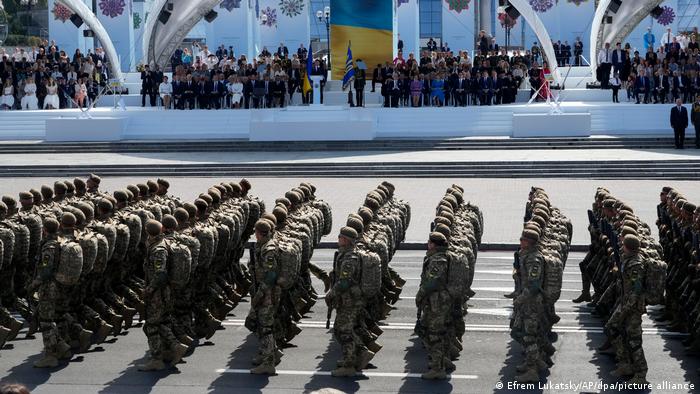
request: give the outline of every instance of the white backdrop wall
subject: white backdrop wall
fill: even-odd
[[[575,1],[567,0],[561,0],[557,3],[553,1],[549,2],[555,4],[545,12],[537,12],[549,33],[553,43],[555,43],[560,40],[563,44],[566,40],[573,50],[573,45],[577,37],[580,37],[584,44],[584,55],[586,54],[589,47],[590,30],[595,9],[594,0],[579,0]],[[530,48],[537,39],[532,29],[527,26],[525,32],[526,48]],[[538,3],[546,3],[544,0]],[[517,41],[520,42],[520,36]],[[521,22],[519,17],[518,23]]]
[[[443,10],[442,14],[443,34],[443,43],[446,42],[455,53],[459,50],[465,50],[472,51],[474,48],[474,37],[478,32],[475,23],[474,2],[465,3],[460,1],[459,4],[467,4],[467,9],[450,9],[450,2],[446,1],[442,1]]]
[[[258,20],[260,32],[260,48],[267,47],[268,51],[274,53],[282,41],[289,50],[290,54],[295,53],[301,42],[308,48],[310,37],[310,13],[309,9],[310,5],[308,0],[259,0],[259,16]],[[266,24],[262,24],[261,19],[261,15],[268,15],[268,20]]]
[[[409,53],[413,52],[416,58],[420,58],[420,47],[419,36],[420,32],[419,27],[419,0],[395,0],[398,5],[396,15],[397,13],[398,37],[403,40],[404,48],[404,58],[408,58]]]
[[[130,71],[135,70],[136,66],[135,53],[133,19],[133,5],[132,0],[98,0],[95,12],[100,21],[109,34],[119,57],[122,71]]]
[[[83,24],[79,29],[68,19],[72,13],[63,5],[55,0],[49,0],[48,4],[49,18],[49,39],[55,41],[60,51],[64,50],[71,59],[76,49],[80,49],[83,54],[87,54],[88,49],[92,49],[93,45],[93,38],[83,38],[83,31],[87,29],[87,25]],[[91,7],[91,1],[85,1],[86,6]]]
[[[237,57],[242,54],[249,56],[249,51],[253,49],[253,38],[249,31],[249,23],[254,22],[249,16],[249,12],[255,12],[250,9],[248,0],[225,0],[218,6],[213,9],[218,13],[217,19],[212,23],[206,23],[206,35],[207,43],[213,51],[222,44],[228,49],[229,45],[233,47],[234,53]]]

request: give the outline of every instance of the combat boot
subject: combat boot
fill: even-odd
[[[450,373],[456,370],[456,365],[450,360],[446,358],[443,358],[444,367],[446,372]]]
[[[166,367],[165,363],[161,360],[157,359],[151,359],[146,363],[138,366],[138,371],[150,372],[151,371],[160,371],[165,369]]]
[[[122,313],[123,320],[124,324],[124,328],[127,329],[131,328],[133,324],[133,319],[137,312],[137,310],[133,308],[125,307]]]
[[[102,320],[101,324],[96,333],[95,339],[95,343],[98,344],[103,343],[109,334],[113,331],[114,327],[110,325],[103,321]]]
[[[189,348],[181,343],[177,342],[179,343],[174,344],[171,349],[172,355],[171,364],[174,365],[178,364],[182,359],[187,352]]]
[[[529,368],[515,377],[515,381],[519,382],[520,383],[535,383],[540,381],[539,375],[536,369],[534,368]]]
[[[357,373],[357,372],[354,368],[348,367],[339,367],[332,371],[331,374],[334,377],[354,377]]]
[[[373,358],[375,355],[375,353],[371,351],[367,350],[363,350],[361,354],[357,357],[355,366],[357,371],[365,369],[369,363]]]
[[[447,378],[447,373],[443,370],[435,369],[431,369],[427,372],[422,374],[420,378],[427,380],[443,380]]]
[[[209,339],[214,335],[216,331],[221,325],[221,321],[217,319],[213,318],[212,319],[207,321],[206,325],[207,325],[205,332],[205,336],[204,334],[205,339]]]
[[[548,342],[543,345],[543,350],[546,354],[550,356],[554,354],[556,352],[556,348],[550,343],[549,344]]]
[[[10,333],[10,330],[7,328],[0,326],[0,349],[4,346]]]
[[[32,364],[36,368],[54,368],[58,366],[59,362],[59,361],[56,357],[56,356],[50,353],[45,353],[42,359],[38,360]]]
[[[26,334],[25,338],[30,338],[34,336],[37,332],[39,327],[38,319],[35,315],[30,321],[27,333]]]
[[[262,364],[250,370],[251,375],[252,374],[261,375],[276,375],[276,370],[274,366],[269,365],[265,364]]]
[[[372,352],[376,354],[377,353],[382,349],[382,346],[378,344],[374,341],[373,341],[366,345],[368,349]]]
[[[517,296],[517,292],[515,291],[512,292],[507,294],[502,295],[506,298],[511,299],[512,299],[516,297]]]
[[[621,377],[630,376],[634,375],[634,371],[631,365],[626,363],[620,363],[615,370],[610,373],[612,376],[617,377]]]
[[[113,329],[112,334],[115,336],[120,334],[122,330],[123,326],[123,318],[121,315],[113,314],[112,314],[108,316],[108,318],[109,324],[113,326]]]
[[[84,353],[88,351],[92,343],[91,338],[92,340],[93,332],[88,330],[83,329],[79,335],[79,348],[78,352],[80,353]]]
[[[183,344],[189,348],[191,347],[193,343],[193,339],[189,336],[185,334],[183,334],[178,337],[178,341]]]
[[[22,328],[23,327],[23,323],[19,320],[12,318],[11,317],[10,322],[10,323],[8,327],[10,330],[10,332],[7,338],[7,341],[10,341],[16,338],[19,332]]]
[[[572,302],[578,304],[584,302],[591,302],[592,300],[592,298],[589,292],[582,292],[578,297],[572,300]]]
[[[71,349],[70,345],[66,343],[67,342],[61,340],[57,345],[57,349],[56,354],[59,359],[63,360],[67,360],[71,359],[73,355]]]
[[[369,331],[378,336],[382,335],[383,333],[383,331],[378,325],[374,324],[370,327],[368,327]]]

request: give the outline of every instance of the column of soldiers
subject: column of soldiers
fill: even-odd
[[[646,384],[647,365],[642,346],[641,316],[646,312],[646,305],[657,305],[663,303],[666,278],[666,264],[662,259],[664,252],[659,244],[652,238],[649,226],[638,218],[630,206],[611,195],[607,189],[598,188],[592,208],[588,211],[591,242],[588,253],[580,265],[583,285],[582,294],[572,301],[576,303],[590,301],[588,305],[595,308],[593,315],[605,319],[606,342],[598,349],[599,353],[614,356],[618,366],[611,374],[616,377],[628,379],[629,384]],[[589,294],[591,285],[595,294]],[[672,305],[667,310],[674,310]]]
[[[164,369],[166,360],[176,364],[192,345],[194,338],[210,338],[251,285],[251,277],[240,261],[256,220],[264,210],[263,202],[247,194],[252,185],[247,181],[216,184],[192,203],[184,203],[168,194],[169,182],[161,179],[127,187],[110,195],[99,190],[100,178],[92,174],[87,180],[56,181],[53,188],[47,186],[19,194],[21,207],[9,196],[3,197],[0,206],[0,279],[2,286],[0,317],[0,343],[15,337],[24,324],[10,315],[10,310],[18,311],[30,324],[28,336],[40,329],[44,342],[44,357],[35,363],[35,367],[55,367],[61,359],[69,359],[74,352],[84,352],[94,343],[99,343],[131,326],[137,311],[148,339],[151,359],[139,368],[145,370]]]
[[[475,293],[471,290],[478,250],[483,232],[483,216],[478,207],[464,201],[464,189],[456,184],[448,189],[438,205],[436,217],[433,222],[428,241],[428,248],[422,269],[420,287],[415,299],[418,310],[416,328],[416,333],[421,339],[428,353],[429,371],[422,375],[422,379],[447,379],[447,373],[454,371],[455,367],[453,361],[457,359],[462,349],[462,338],[465,331],[465,317],[467,313],[467,302]]]
[[[570,221],[555,207],[551,203],[545,191],[540,188],[532,187],[526,207],[524,228],[520,238],[520,247],[515,256],[514,273],[516,288],[513,298],[513,312],[511,318],[511,337],[523,346],[525,361],[516,368],[519,374],[515,378],[518,382],[531,383],[540,381],[539,373],[546,370],[554,364],[551,358],[556,350],[552,343],[552,327],[560,320],[555,311],[555,303],[560,297],[565,264],[567,259],[572,236],[572,226]]]
[[[375,341],[383,332],[378,323],[389,315],[393,305],[399,298],[404,281],[389,265],[396,251],[405,238],[406,231],[410,222],[410,206],[404,201],[398,199],[394,196],[395,186],[386,181],[367,194],[363,206],[356,212],[349,215],[345,226],[341,228],[338,240],[338,250],[335,254],[331,276],[332,285],[325,298],[328,308],[327,328],[329,328],[332,311],[337,311],[333,327],[334,336],[341,346],[343,357],[337,363],[337,368],[332,371],[332,377],[350,377],[363,370],[382,347]]]
[[[329,234],[332,226],[332,213],[329,204],[315,197],[316,187],[308,183],[302,183],[286,193],[284,197],[276,200],[276,204],[272,212],[263,214],[254,226],[256,242],[251,251],[251,261],[249,265],[253,280],[251,290],[251,308],[245,322],[245,326],[257,335],[259,342],[259,352],[252,361],[255,366],[250,372],[254,374],[274,375],[276,366],[283,355],[281,348],[285,347],[301,330],[297,324],[303,316],[311,310],[318,297],[309,277],[312,273],[323,281],[326,291],[331,285],[330,278],[325,271],[311,262],[314,250],[320,242],[322,236]]]
[[[670,187],[663,187],[660,196],[660,202],[657,208],[659,237],[664,259],[668,267],[665,291],[664,313],[656,320],[668,322],[668,329],[672,331],[686,332],[690,335],[683,342],[687,352],[696,354],[700,352],[700,208],[688,201],[682,193]]]

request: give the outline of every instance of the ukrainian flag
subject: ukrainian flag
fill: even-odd
[[[343,79],[343,90],[347,89],[355,78],[355,73],[353,63],[353,58],[350,43],[348,45],[345,72]]]
[[[365,62],[369,69],[374,69],[377,64],[382,64],[387,61],[392,61],[393,47],[393,14],[394,10],[393,1],[387,0],[331,0],[331,45],[332,67],[332,79],[339,80],[343,79],[346,69],[342,59],[346,56],[347,43],[352,41],[354,54]]]
[[[312,71],[313,56],[311,43],[309,43],[305,72],[301,74],[303,78],[302,85],[302,93],[305,95],[312,90],[312,82],[310,78]]]

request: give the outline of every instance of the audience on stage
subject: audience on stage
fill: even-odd
[[[350,105],[364,105],[364,87],[369,82],[372,92],[379,90],[385,107],[404,107],[494,105],[515,103],[519,89],[530,87],[530,95],[539,100],[545,98],[549,88],[545,83],[549,71],[536,43],[531,50],[507,52],[484,32],[480,32],[474,59],[467,51],[452,51],[447,43],[429,39],[426,49],[419,54],[410,53],[406,56],[402,48],[394,59],[376,67],[371,74],[371,81],[366,81],[365,70],[355,69],[356,75],[362,75],[351,86],[355,93],[347,95]],[[170,79],[156,66],[139,68],[141,81],[141,105],[171,109],[241,109],[280,107],[310,103],[313,97],[302,94],[308,49],[301,45],[295,52],[282,43],[276,48],[263,48],[259,57],[248,60],[245,55],[236,55],[233,47],[221,45],[212,51],[206,44],[194,42],[191,47],[178,48],[170,57]],[[0,109],[47,109],[89,107],[107,84],[108,72],[104,51],[100,48],[84,55],[78,49],[70,57],[54,43],[46,41],[41,46],[29,49],[17,48],[11,53],[0,48],[0,80],[1,84]],[[619,102],[618,91],[626,94],[628,103],[669,103],[679,99],[688,104],[700,90],[700,38],[696,27],[692,33],[675,36],[669,31],[661,38],[657,48],[648,43],[645,55],[634,51],[628,43],[607,44],[598,54],[599,69],[596,76],[603,88],[613,88],[613,102]],[[582,64],[583,44],[578,38],[573,44],[559,41],[555,42],[556,63],[561,67]],[[322,102],[328,72],[325,59],[314,59],[311,75],[321,75],[321,98]]]
[[[80,106],[87,107],[96,99],[101,88],[106,86],[108,78],[108,66],[103,48],[96,48],[95,52],[90,51],[83,55],[80,50],[76,50],[71,57],[57,46],[54,41],[45,40],[41,45],[30,49],[16,48],[12,52],[0,47],[0,81],[2,88],[0,103],[0,109],[24,109],[28,110],[70,108]]]
[[[700,37],[697,26],[691,33],[683,32],[677,36],[672,33],[670,28],[663,36],[658,46],[654,48],[654,43],[649,39],[645,40],[646,53],[642,54],[637,50],[633,50],[629,44],[615,43],[614,48],[608,43],[598,52],[598,61],[597,78],[603,89],[611,87],[612,80],[616,74],[621,82],[621,88],[627,92],[627,102],[644,103],[672,103],[679,99],[684,103],[691,103],[696,94],[700,93],[700,50],[699,45]]]

